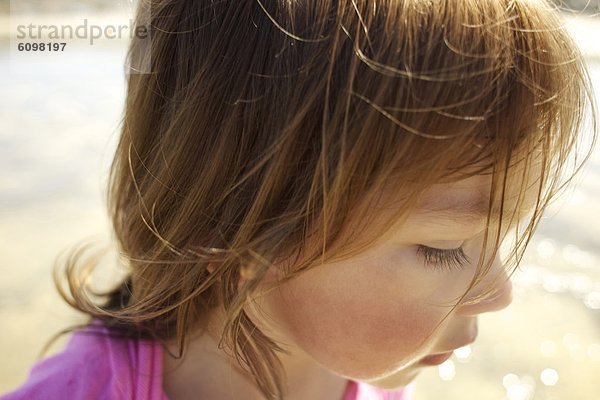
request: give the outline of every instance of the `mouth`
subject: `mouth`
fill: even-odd
[[[423,358],[419,361],[419,364],[427,365],[432,366],[440,365],[446,361],[453,355],[453,351],[448,352],[435,354],[430,355]]]
[[[439,353],[432,354],[424,357],[419,361],[419,364],[432,366],[436,366],[441,364],[448,360],[453,354],[456,349],[466,346],[473,343],[477,337],[477,325],[469,336],[467,340],[465,340],[463,344],[457,346],[457,347],[450,351]]]

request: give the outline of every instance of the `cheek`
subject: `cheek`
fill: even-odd
[[[394,284],[384,277],[369,279],[355,279],[344,274],[345,279],[341,282],[332,277],[316,276],[312,280],[310,272],[288,283],[265,300],[278,324],[285,341],[294,343],[326,368],[346,377],[364,380],[372,379],[397,371],[424,354],[437,324],[443,317],[439,308],[427,305],[422,299],[411,298],[411,289]],[[325,286],[310,284],[315,281],[331,283]]]

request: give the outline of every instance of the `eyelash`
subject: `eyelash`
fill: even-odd
[[[449,270],[462,269],[468,264],[470,263],[470,260],[461,247],[454,249],[439,249],[421,245],[419,245],[417,249],[417,254],[422,257],[426,265],[430,266],[437,269]]]

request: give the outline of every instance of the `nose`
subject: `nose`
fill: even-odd
[[[507,307],[511,303],[513,298],[512,292],[512,284],[501,262],[496,262],[493,268],[487,273],[491,275],[489,279],[483,279],[480,283],[470,290],[468,295],[464,299],[465,304],[460,305],[457,312],[462,315],[467,315],[471,316],[487,312],[499,311]],[[469,299],[474,298],[485,292],[488,292],[484,297],[471,301]],[[493,284],[492,288],[489,287]]]

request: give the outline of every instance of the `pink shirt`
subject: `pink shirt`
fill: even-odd
[[[169,400],[162,388],[162,348],[160,343],[152,341],[119,339],[109,336],[107,328],[95,326],[94,333],[86,333],[89,328],[73,333],[65,350],[34,365],[25,383],[14,391],[0,396],[1,400],[69,399],[76,400],[116,400],[121,399],[142,400]],[[407,390],[385,391],[366,384],[349,380],[346,391],[342,400],[408,400]]]

